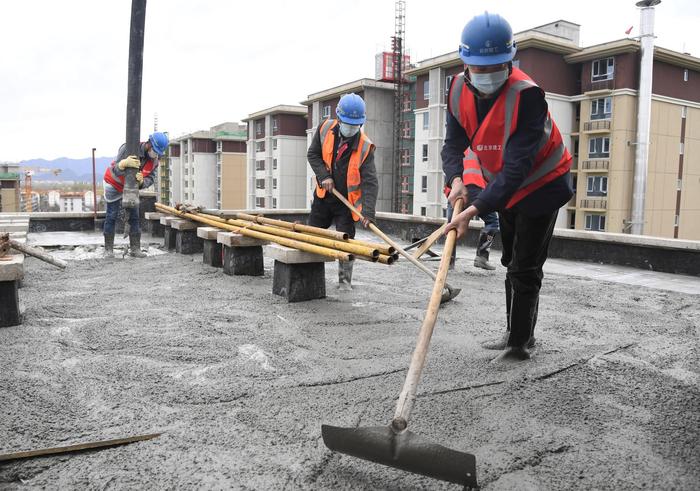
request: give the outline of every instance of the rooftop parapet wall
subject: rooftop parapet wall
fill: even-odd
[[[622,234],[560,229],[555,229],[548,256],[553,257],[594,263],[613,264],[670,273],[700,276],[700,241],[694,241]],[[425,237],[442,225],[445,219],[389,213],[377,212],[377,224],[385,233],[409,242]],[[30,217],[30,232],[94,230],[93,213],[52,213],[0,213],[0,218]],[[205,210],[205,212],[231,218],[234,212],[244,212],[252,214],[263,214],[268,217],[290,221],[307,222],[309,209],[289,209],[259,210]],[[460,245],[475,247],[479,234],[474,232],[460,241]],[[475,231],[481,229],[481,222],[473,222],[471,228]],[[501,246],[498,235],[493,247],[499,250]],[[98,212],[98,221],[104,218],[104,212]]]

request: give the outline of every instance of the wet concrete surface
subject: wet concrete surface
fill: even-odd
[[[321,423],[340,426],[381,425],[390,420],[428,300],[432,281],[403,260],[393,266],[356,262],[353,292],[336,291],[337,265],[326,264],[327,299],[291,304],[272,293],[272,262],[266,257],[264,277],[225,276],[221,269],[203,265],[201,255],[155,254],[146,259],[99,260],[99,250],[86,245],[64,272],[28,257],[21,296],[25,318],[22,326],[0,329],[0,453],[163,431],[156,440],[99,451],[0,464],[0,488],[371,489],[455,489],[459,487],[327,451],[320,436]],[[696,489],[700,480],[700,425],[699,296],[560,274],[547,274],[543,285],[534,358],[513,369],[499,369],[488,363],[495,353],[481,349],[479,342],[504,330],[503,267],[492,273],[472,268],[473,251],[460,250],[456,268],[447,279],[463,293],[441,310],[410,425],[412,431],[450,448],[475,453],[482,489]]]

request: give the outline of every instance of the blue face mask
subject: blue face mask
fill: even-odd
[[[353,125],[342,122],[340,122],[339,130],[342,136],[346,138],[350,138],[356,134],[360,129],[360,125]]]
[[[485,95],[491,95],[501,88],[509,77],[509,68],[504,69],[496,72],[486,73],[475,73],[469,72],[469,77],[471,85],[481,93]]]

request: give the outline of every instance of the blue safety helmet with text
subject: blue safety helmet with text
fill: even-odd
[[[507,21],[497,14],[486,13],[476,16],[466,24],[462,32],[459,54],[464,63],[468,65],[480,66],[497,65],[512,61],[516,52],[516,48],[511,27]]]
[[[149,136],[149,141],[154,151],[161,157],[165,152],[169,143],[169,138],[165,133],[159,132],[155,132]]]
[[[342,123],[354,125],[361,125],[365,123],[366,117],[366,108],[365,103],[359,95],[353,93],[349,93],[342,96],[336,108],[336,114]]]

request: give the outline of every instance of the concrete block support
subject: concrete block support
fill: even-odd
[[[171,227],[167,226],[164,226],[164,248],[169,251],[174,251],[176,248],[176,239],[177,231]]]
[[[203,239],[197,236],[196,229],[190,229],[188,230],[175,230],[176,234],[175,249],[177,253],[184,254],[194,254],[203,252]]]
[[[223,270],[225,274],[232,275],[263,276],[264,272],[263,255],[262,246],[258,245],[250,246],[231,246],[223,245]]]
[[[19,285],[19,280],[13,280],[11,281],[0,281],[0,328],[13,326],[21,324],[21,320],[18,289]]]
[[[145,212],[144,214],[145,218],[148,223],[147,231],[154,237],[163,237],[164,233],[164,227],[161,223],[160,219],[166,215],[158,212]]]
[[[223,267],[223,262],[222,253],[223,255],[222,245],[215,240],[209,240],[203,239],[203,263],[215,267]]]
[[[332,261],[332,259],[275,244],[266,246],[266,254],[275,260],[274,264],[273,285],[273,294],[279,295],[291,302],[307,301],[326,297],[325,280],[325,267],[324,262]]]

